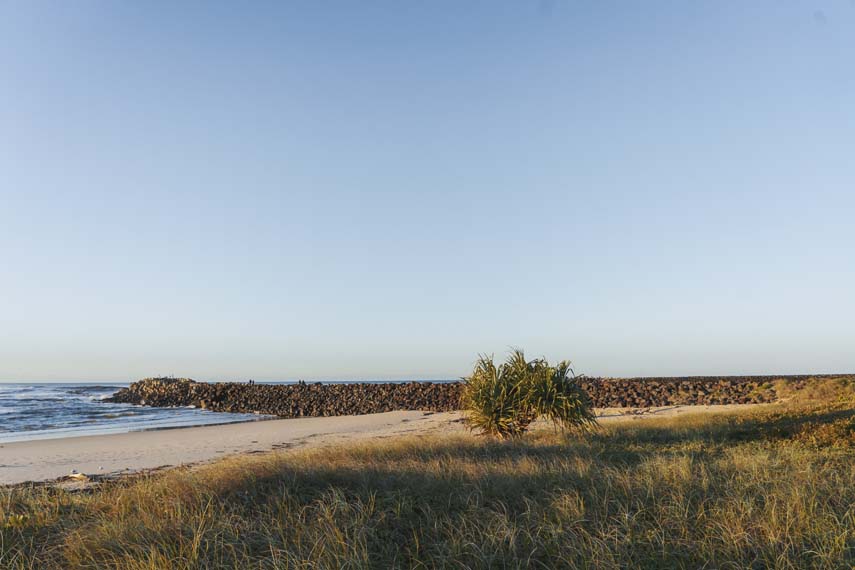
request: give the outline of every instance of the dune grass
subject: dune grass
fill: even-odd
[[[750,413],[712,415],[609,424],[584,437],[543,430],[509,442],[469,436],[411,438],[354,446],[232,458],[208,466],[119,481],[89,492],[70,493],[52,487],[0,489],[0,568],[23,569],[398,568],[848,568],[855,564],[855,413],[844,382],[827,392]]]

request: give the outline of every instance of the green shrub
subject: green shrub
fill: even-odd
[[[480,356],[471,375],[465,379],[461,405],[466,412],[466,422],[471,429],[504,439],[516,437],[524,433],[533,421],[542,416],[563,429],[585,429],[593,426],[596,422],[588,397],[580,387],[568,361],[563,361],[556,366],[550,366],[545,359],[526,360],[522,350],[514,350],[503,364],[496,366],[492,357]]]

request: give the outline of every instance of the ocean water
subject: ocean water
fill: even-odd
[[[23,384],[0,383],[0,444],[7,442],[126,432],[150,429],[231,423],[258,420],[267,417],[251,414],[237,414],[213,412],[194,408],[154,408],[124,404],[106,403],[102,401],[127,384],[47,383]]]

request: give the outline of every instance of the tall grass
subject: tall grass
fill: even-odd
[[[850,441],[806,440],[803,435],[854,417],[852,408],[840,405],[804,409],[775,405],[762,412],[606,424],[585,438],[536,429],[528,438],[500,441],[464,436],[415,438],[355,446],[234,458],[196,469],[186,469],[109,484],[89,493],[71,493],[53,488],[16,488],[0,490],[0,569],[113,569],[444,568],[850,568],[855,562],[855,456]]]

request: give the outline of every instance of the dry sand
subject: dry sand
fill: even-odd
[[[54,480],[76,472],[100,477],[211,461],[231,454],[256,453],[313,445],[335,444],[355,440],[379,439],[402,435],[464,432],[461,412],[436,413],[412,411],[400,411],[371,415],[272,420],[232,424],[134,432],[130,433],[17,442],[0,445],[0,485],[34,481]],[[600,422],[626,421],[669,416],[694,412],[717,413],[754,407],[750,405],[724,405],[720,406],[677,406],[661,408],[633,409],[620,408],[597,410]]]

